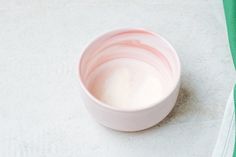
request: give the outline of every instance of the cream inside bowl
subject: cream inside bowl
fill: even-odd
[[[162,102],[169,97],[174,90],[178,87],[180,76],[180,64],[179,59],[175,51],[169,43],[159,35],[142,29],[120,29],[122,30],[117,30],[104,34],[92,42],[84,51],[80,60],[79,69],[79,74],[83,89],[88,99],[103,108],[109,109],[120,112],[125,111],[137,111],[150,108]],[[177,94],[174,98],[176,101]]]

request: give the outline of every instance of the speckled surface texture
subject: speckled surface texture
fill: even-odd
[[[228,47],[222,2],[213,0],[190,0],[186,1],[180,0],[148,0],[144,2],[137,0],[127,2],[123,0],[117,1],[102,0],[98,1],[85,0],[81,1],[72,0],[32,1],[16,1],[0,0],[0,157],[66,157],[89,156],[118,157],[122,156],[137,157],[147,156],[152,157],[207,157],[211,155],[215,143],[226,102],[232,87],[235,76],[232,62]],[[77,77],[77,65],[79,56],[83,48],[90,40],[103,32],[120,27],[143,27],[159,33],[172,43],[179,55],[182,62],[182,85],[178,101],[175,108],[165,120],[153,128],[141,132],[131,133],[116,132],[101,126],[92,119],[84,107],[79,94],[79,83]]]

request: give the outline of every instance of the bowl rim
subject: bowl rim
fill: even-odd
[[[144,28],[136,27],[127,28],[121,28],[111,29],[110,31],[106,31],[98,35],[89,42],[85,46],[82,50],[81,54],[80,52],[78,67],[78,74],[80,85],[82,89],[91,100],[101,107],[111,110],[119,112],[137,112],[149,109],[159,105],[160,104],[164,101],[169,98],[169,97],[175,90],[178,86],[180,82],[181,74],[181,64],[180,59],[176,51],[170,43],[169,41],[168,41],[163,37],[159,34],[152,31],[150,31]],[[87,49],[94,43],[102,37],[108,35],[106,34],[113,33],[127,31],[132,31],[130,30],[143,31],[149,33],[150,33],[155,36],[162,40],[171,50],[174,54],[175,58],[176,59],[178,68],[177,79],[174,80],[174,85],[169,92],[156,102],[155,102],[151,104],[144,105],[143,107],[139,108],[130,109],[115,107],[117,106],[112,106],[101,101],[91,94],[84,84],[83,80],[82,82],[81,71],[81,62]]]

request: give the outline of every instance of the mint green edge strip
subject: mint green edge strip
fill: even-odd
[[[230,45],[231,53],[233,59],[235,70],[236,68],[236,0],[223,0],[224,4],[225,15],[227,26],[228,33],[228,37]]]
[[[235,70],[236,68],[236,0],[223,0],[225,13],[226,23],[227,23],[228,37],[230,45],[231,54],[233,59]],[[236,110],[236,85],[234,85],[234,109]],[[236,157],[236,135],[235,137],[235,141],[234,148],[233,157]],[[236,119],[236,112],[235,113],[235,121]]]

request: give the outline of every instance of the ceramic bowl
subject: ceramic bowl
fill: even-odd
[[[127,29],[120,29],[111,31],[98,37],[89,44],[83,51],[79,61],[79,65],[78,69],[79,73],[79,79],[81,86],[81,95],[84,103],[89,111],[96,121],[105,126],[120,131],[139,131],[153,126],[165,118],[175,105],[179,91],[180,83],[181,67],[179,58],[175,50],[167,40],[155,33],[144,29],[136,28],[129,28]],[[163,77],[169,77],[163,79],[169,79],[169,83],[162,85],[165,92],[158,101],[138,108],[132,108],[132,109],[123,107],[121,108],[107,104],[95,97],[90,87],[96,86],[96,81],[94,82],[95,77],[93,76],[96,70],[102,65],[112,60],[123,58],[130,58],[142,61],[156,68],[163,73]],[[102,73],[96,72],[96,76],[105,75]]]

